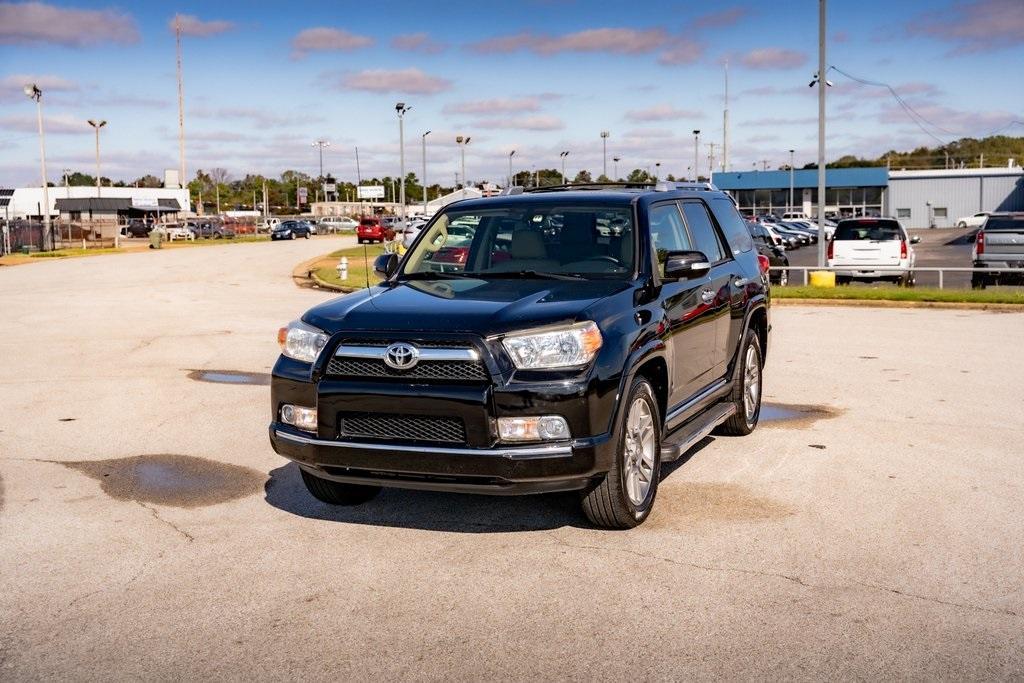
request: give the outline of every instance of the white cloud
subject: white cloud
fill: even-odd
[[[416,68],[410,68],[399,70],[373,69],[346,74],[342,76],[338,84],[344,89],[359,90],[371,92],[390,92],[408,94],[434,94],[451,89],[453,83],[447,79],[429,75]]]
[[[26,44],[49,43],[73,47],[82,47],[112,43],[128,44],[138,42],[139,34],[132,16],[113,10],[86,10],[62,8],[40,2],[12,3],[0,3],[0,44]]]
[[[344,29],[325,27],[316,27],[301,31],[292,41],[293,57],[298,58],[304,57],[309,51],[354,51],[373,45],[374,39],[367,36],[358,35]]]
[[[202,37],[206,37],[222,33],[231,30],[235,26],[233,22],[222,20],[216,20],[204,21],[193,15],[178,15],[170,20],[168,26],[172,32],[176,30],[176,26],[180,23],[181,30],[183,35]]]

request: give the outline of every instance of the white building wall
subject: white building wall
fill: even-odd
[[[188,212],[192,210],[188,189],[117,187],[102,187],[100,196],[108,198],[123,198],[176,199],[184,211]],[[9,208],[10,219],[21,218],[31,215],[39,215],[43,200],[43,189],[39,187],[15,189]],[[72,187],[47,187],[51,216],[57,218],[56,200],[60,198],[88,198],[97,196],[95,187],[76,186]]]
[[[886,202],[886,213],[899,218],[901,209],[910,209],[910,218],[901,217],[906,227],[927,228],[932,223],[939,228],[955,227],[957,219],[982,211],[1009,210],[1024,210],[1024,170],[1017,168],[998,169],[968,169],[913,171],[890,171]]]

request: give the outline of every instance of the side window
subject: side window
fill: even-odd
[[[675,251],[685,251],[693,249],[677,206],[674,202],[655,206],[651,208],[649,219],[652,249],[657,257],[659,272],[663,275],[668,252]]]
[[[710,201],[711,209],[723,231],[733,254],[750,251],[753,247],[753,242],[744,222],[736,210],[731,200],[724,198],[717,198]]]
[[[693,201],[681,204],[694,241],[695,249],[704,253],[711,264],[724,259],[724,253],[718,237],[708,214],[702,203]]]

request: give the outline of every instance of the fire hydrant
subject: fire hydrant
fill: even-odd
[[[348,259],[346,256],[342,256],[336,268],[341,281],[346,281],[348,277]]]

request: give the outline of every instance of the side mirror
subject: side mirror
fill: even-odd
[[[397,254],[381,254],[375,259],[374,266],[374,271],[384,279],[389,278],[397,269],[399,263]]]
[[[910,237],[910,243],[912,244],[916,244],[920,243],[921,240],[920,236],[915,236]]]
[[[674,251],[667,254],[664,272],[666,279],[690,279],[704,275],[710,270],[711,266],[706,256],[701,251]]]

